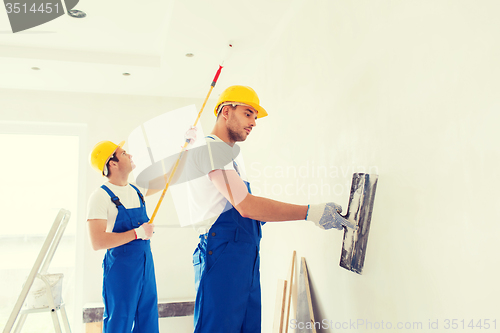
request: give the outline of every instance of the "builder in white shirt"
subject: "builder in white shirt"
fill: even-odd
[[[103,296],[104,306],[103,333],[130,332],[159,333],[158,320],[157,293],[153,259],[149,239],[153,236],[154,224],[149,224],[144,197],[155,193],[162,189],[168,174],[152,180],[148,183],[149,190],[128,182],[129,175],[135,166],[130,155],[123,149],[124,141],[117,145],[109,141],[101,141],[93,149],[90,156],[91,165],[104,176],[108,178],[106,182],[92,193],[88,203],[88,223],[90,239],[94,250],[107,249],[103,262]],[[187,131],[185,140],[189,143],[195,140],[195,132]]]
[[[238,146],[234,143],[245,141],[256,125],[256,119],[267,116],[266,110],[260,106],[258,96],[252,88],[243,86],[231,86],[221,94],[215,109],[216,123],[211,134],[206,137],[206,149],[193,149],[187,164],[186,173],[188,190],[187,195],[188,207],[183,214],[200,232],[200,241],[193,257],[195,272],[195,285],[197,292],[194,317],[195,333],[230,332],[250,332],[255,333],[261,331],[261,310],[259,245],[262,234],[261,226],[266,222],[304,220],[312,221],[321,229],[356,227],[340,216],[341,207],[334,203],[328,203],[316,205],[298,205],[290,204],[252,195],[241,161]]]

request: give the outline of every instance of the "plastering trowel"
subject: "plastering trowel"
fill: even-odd
[[[343,243],[340,262],[340,266],[348,270],[361,274],[363,268],[366,251],[368,237],[370,226],[375,194],[378,180],[378,175],[372,174],[354,173],[353,176],[351,189],[347,213],[343,217],[349,221],[354,223],[358,226],[357,230],[344,227]]]

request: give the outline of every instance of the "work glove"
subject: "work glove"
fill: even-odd
[[[192,126],[185,132],[184,138],[185,136],[185,141],[188,142],[188,146],[185,147],[187,148],[193,145],[196,140],[197,132],[197,128]]]
[[[344,226],[353,229],[357,229],[357,225],[343,218],[339,213],[343,212],[342,211],[342,207],[336,203],[331,202],[327,203],[317,204],[313,205],[309,205],[306,217],[306,221],[313,221],[315,225],[325,230],[333,228],[340,230],[342,230]]]
[[[153,235],[154,231],[154,224],[150,223],[144,223],[139,227],[134,229],[137,239],[149,240]]]

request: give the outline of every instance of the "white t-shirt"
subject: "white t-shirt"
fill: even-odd
[[[236,170],[244,181],[247,179],[242,157],[238,146],[231,147],[215,135],[210,135],[205,138],[207,145],[189,150],[186,165],[182,172],[183,181],[172,186],[172,195],[181,226],[187,226],[191,225],[201,233],[206,233],[222,212],[233,207],[228,201],[217,189],[209,178],[208,172],[219,169],[224,170]]]
[[[111,200],[111,198],[105,190],[100,187],[91,194],[88,202],[87,213],[87,219],[102,219],[107,220],[107,225],[106,232],[112,232],[118,212],[115,204]],[[141,202],[137,191],[131,186],[129,184],[125,186],[120,186],[112,184],[109,181],[104,183],[120,200],[123,206],[128,209],[140,207]],[[147,190],[134,184],[145,197]]]

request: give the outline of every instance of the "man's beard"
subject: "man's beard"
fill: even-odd
[[[246,137],[240,133],[232,129],[232,124],[228,122],[227,127],[229,139],[234,142],[238,142],[245,141]]]

